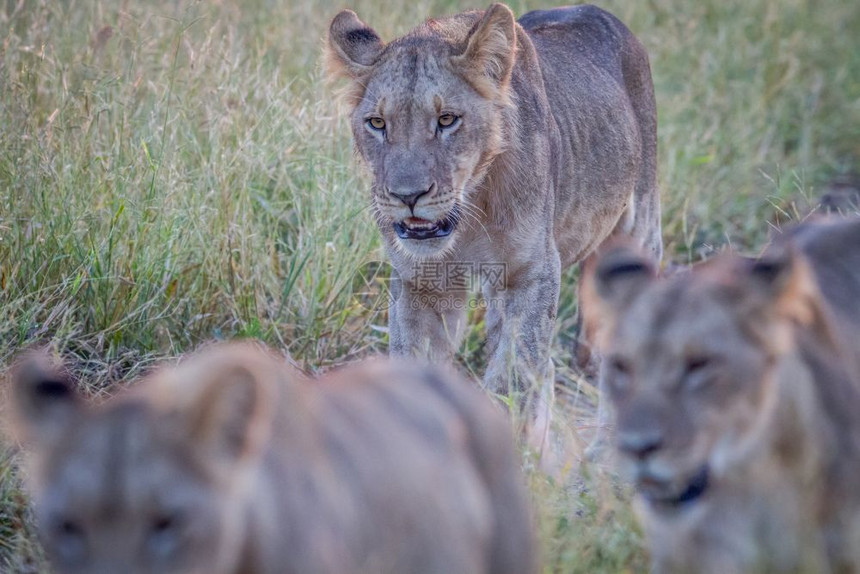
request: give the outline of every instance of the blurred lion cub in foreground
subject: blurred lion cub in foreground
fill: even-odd
[[[725,255],[671,279],[657,280],[648,259],[622,247],[607,252],[587,279],[593,308],[602,311],[601,347],[606,353],[605,385],[616,412],[616,441],[622,460],[637,485],[639,507],[657,572],[724,574],[740,572],[860,572],[860,303],[860,218],[801,225],[757,260]]]
[[[249,345],[222,345],[145,378],[135,389],[95,407],[81,401],[65,378],[33,363],[21,365],[12,388],[13,431],[27,452],[29,486],[33,495],[41,538],[55,568],[62,574],[171,573],[220,574],[528,574],[537,571],[531,517],[509,425],[477,390],[434,369],[375,360],[334,372],[318,381],[308,381],[279,360]]]

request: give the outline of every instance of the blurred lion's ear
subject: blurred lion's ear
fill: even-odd
[[[21,359],[12,369],[7,392],[7,401],[10,412],[10,430],[15,440],[27,445],[41,447],[63,435],[68,426],[74,422],[83,410],[83,402],[78,395],[71,380],[64,369],[54,364],[46,354],[32,353]]]
[[[260,455],[268,439],[271,429],[273,412],[271,390],[268,384],[249,369],[239,364],[214,374],[214,378],[202,385],[185,414],[191,438],[206,451],[207,459],[219,466],[228,470],[235,464],[253,460]]]
[[[620,315],[645,288],[656,278],[657,272],[653,262],[638,250],[626,244],[613,244],[587,261],[583,271],[582,307],[584,314],[584,326],[589,339],[595,338],[598,348],[606,343],[604,339],[607,326],[614,325]]]
[[[819,293],[817,284],[811,270],[804,257],[791,244],[783,244],[770,249],[758,259],[747,260],[745,272],[749,287],[756,299],[780,316],[805,325],[811,325],[816,321],[819,310]]]
[[[453,57],[453,64],[463,70],[466,78],[482,96],[492,99],[499,94],[505,94],[513,70],[517,45],[515,16],[510,8],[500,3],[495,3],[488,8],[483,17],[471,31],[460,54]]]
[[[723,259],[722,264],[713,268],[719,282],[726,287],[725,295],[733,303],[738,317],[753,332],[759,333],[758,337],[775,351],[782,352],[790,348],[792,341],[791,323],[803,326],[814,331],[821,340],[839,346],[829,318],[829,311],[823,301],[816,278],[806,258],[791,241],[777,243],[769,248],[758,259],[735,256]]]
[[[627,245],[615,245],[600,254],[594,262],[586,271],[587,280],[593,285],[593,295],[613,308],[620,309],[630,302],[648,284],[656,278],[656,269],[651,260],[637,250]]]
[[[375,31],[360,20],[354,11],[348,10],[343,10],[335,16],[330,25],[326,46],[325,60],[328,73],[335,78],[345,76],[354,80],[361,77],[369,71],[383,50],[385,45]]]

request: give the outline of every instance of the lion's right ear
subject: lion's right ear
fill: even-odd
[[[60,437],[78,417],[83,409],[83,402],[76,392],[72,383],[62,370],[54,366],[46,356],[34,354],[25,358],[12,369],[10,386],[7,390],[11,424],[9,430],[16,441],[26,445],[42,446]]]
[[[584,324],[587,332],[597,334],[598,346],[602,345],[606,330],[604,327],[614,324],[619,316],[645,287],[655,280],[657,272],[653,262],[639,251],[627,245],[616,245],[610,247],[586,265],[584,271],[582,297],[582,308],[584,312]]]
[[[326,57],[327,68],[330,75],[335,77],[344,76],[354,79],[364,76],[372,67],[383,50],[385,45],[375,31],[360,20],[354,11],[348,10],[343,10],[335,16],[330,25],[327,42]]]
[[[656,270],[652,262],[640,252],[628,246],[615,246],[599,256],[590,277],[595,289],[595,294],[605,302],[616,308],[621,308],[631,301],[642,289],[656,277]]]

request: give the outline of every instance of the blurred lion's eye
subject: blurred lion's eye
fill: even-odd
[[[381,130],[385,129],[386,124],[382,118],[377,117],[373,117],[368,119],[368,123],[373,129],[377,130]]]
[[[684,371],[681,380],[682,384],[691,389],[706,388],[713,378],[714,370],[710,368],[715,362],[713,358],[707,356],[697,355],[693,355],[686,358],[684,362]]]
[[[627,361],[619,357],[610,357],[609,362],[610,368],[615,372],[619,374],[625,375],[629,375],[630,367]]]
[[[79,535],[81,532],[81,528],[74,522],[70,520],[63,520],[59,522],[58,527],[59,532],[65,535]]]
[[[626,392],[630,385],[632,368],[630,364],[626,359],[617,356],[613,356],[608,359],[608,367],[607,380],[611,389],[618,393]]]
[[[152,528],[153,532],[158,533],[163,533],[168,531],[174,528],[176,521],[174,517],[170,515],[165,515],[157,518],[153,521]]]
[[[439,116],[438,120],[438,124],[441,128],[445,128],[450,127],[456,123],[458,117],[453,114],[447,113]]]
[[[181,545],[181,532],[182,528],[181,517],[175,513],[165,513],[154,517],[150,525],[150,529],[148,541],[149,547],[154,556],[165,558],[174,555]]]
[[[53,529],[53,536],[49,537],[51,541],[48,545],[55,555],[57,559],[67,564],[78,564],[86,557],[86,538],[83,526],[75,520],[65,518],[61,518],[54,521]]]
[[[701,356],[693,356],[686,360],[685,368],[687,374],[691,374],[702,370],[711,364],[711,359],[707,357]]]

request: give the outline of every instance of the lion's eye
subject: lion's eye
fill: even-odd
[[[712,379],[710,367],[714,364],[714,360],[710,357],[698,355],[694,355],[685,359],[684,366],[684,372],[681,379],[682,383],[691,389],[697,389],[702,387]]]
[[[685,369],[687,374],[695,373],[703,370],[711,364],[711,359],[707,357],[703,356],[694,356],[687,359],[685,365]]]
[[[152,553],[157,556],[163,558],[167,557],[175,553],[181,541],[182,517],[175,512],[161,514],[154,517],[150,525],[148,540],[149,548]]]
[[[624,375],[629,375],[630,371],[630,367],[627,361],[620,357],[610,357],[609,362],[610,368],[616,373]]]
[[[83,530],[79,523],[69,519],[65,519],[57,521],[56,528],[57,534],[68,537],[83,537]]]
[[[70,564],[76,564],[85,559],[87,550],[86,541],[86,534],[82,525],[74,520],[61,518],[55,521],[53,528],[53,535],[51,545],[59,560]]]
[[[613,356],[608,359],[608,374],[607,379],[612,390],[618,393],[623,393],[629,388],[631,381],[631,376],[632,368],[629,362],[625,359],[617,356]]]
[[[450,113],[440,115],[438,119],[438,124],[440,128],[447,128],[452,126],[456,123],[459,118],[455,115]]]
[[[152,522],[151,529],[153,533],[159,534],[163,534],[175,528],[178,522],[175,516],[166,514],[158,517]]]
[[[376,117],[372,117],[367,120],[369,125],[376,130],[381,130],[385,129],[386,124],[382,118]]]

